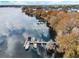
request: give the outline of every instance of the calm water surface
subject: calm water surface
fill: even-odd
[[[44,48],[40,46],[39,45],[37,49],[35,49],[31,48],[29,51],[25,51],[24,46],[23,48],[23,44],[25,39],[23,36],[24,33],[26,33],[31,36],[36,38],[41,41],[48,41],[49,36],[48,32],[48,28],[47,28],[45,23],[43,24],[39,24],[38,26],[37,22],[38,24],[38,20],[34,17],[30,17],[21,12],[21,8],[6,7],[2,7],[4,8],[0,8],[0,57],[5,57],[3,58],[8,57],[17,57],[21,58],[22,56],[22,58],[29,57],[27,58],[38,57],[46,57],[46,52]]]

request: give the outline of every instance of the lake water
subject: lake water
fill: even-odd
[[[24,33],[27,33],[29,36],[37,38],[39,41],[48,41],[49,39],[48,26],[47,28],[45,23],[41,24],[36,24],[40,22],[34,17],[31,17],[27,15],[26,16],[23,12],[22,14],[21,8],[7,7],[2,7],[4,8],[0,8],[0,58],[5,57],[3,58],[7,57],[5,58],[10,57],[16,57],[23,58],[28,57],[26,58],[38,57],[36,58],[43,57],[48,57],[44,54],[46,54],[46,50],[42,47],[40,46],[36,49],[31,48],[29,51],[25,51],[24,47],[23,46],[25,38],[23,36]]]

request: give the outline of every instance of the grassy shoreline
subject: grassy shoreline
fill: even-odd
[[[79,56],[79,13],[76,9],[76,11],[71,11],[71,9],[75,8],[75,9],[79,7],[77,4],[77,6],[71,5],[73,6],[53,6],[55,7],[51,6],[37,6],[33,7],[35,6],[29,6],[31,7],[27,6],[22,8],[22,12],[23,12],[28,15],[31,16],[29,15],[36,16],[36,18],[40,20],[40,18],[42,22],[45,21],[43,22],[47,22],[47,26],[49,27],[49,31],[51,36],[52,42],[54,40],[55,41],[57,46],[58,46],[56,49],[57,52],[56,53],[61,55],[58,56],[62,56],[67,58],[78,57],[79,57],[78,54]]]

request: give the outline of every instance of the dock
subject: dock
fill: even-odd
[[[40,45],[45,48],[47,49],[51,49],[55,47],[54,46],[56,42],[54,42],[51,40],[47,42],[43,41],[40,41],[38,40],[34,37],[30,38],[32,37],[28,37],[28,40],[27,38],[24,44],[24,47],[27,47],[24,49],[28,49],[29,47],[29,46],[33,45],[34,48],[37,48],[38,45]]]
[[[47,44],[47,42],[36,42],[36,44]],[[33,44],[33,42],[30,42],[30,44]]]

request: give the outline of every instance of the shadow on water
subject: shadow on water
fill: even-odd
[[[33,58],[44,58],[46,55],[46,51],[39,43],[37,48],[32,48]],[[35,53],[35,54],[34,55],[34,53]]]
[[[51,38],[54,42],[55,40],[55,38],[57,34],[55,30],[51,27],[49,27],[49,28],[50,40]]]

